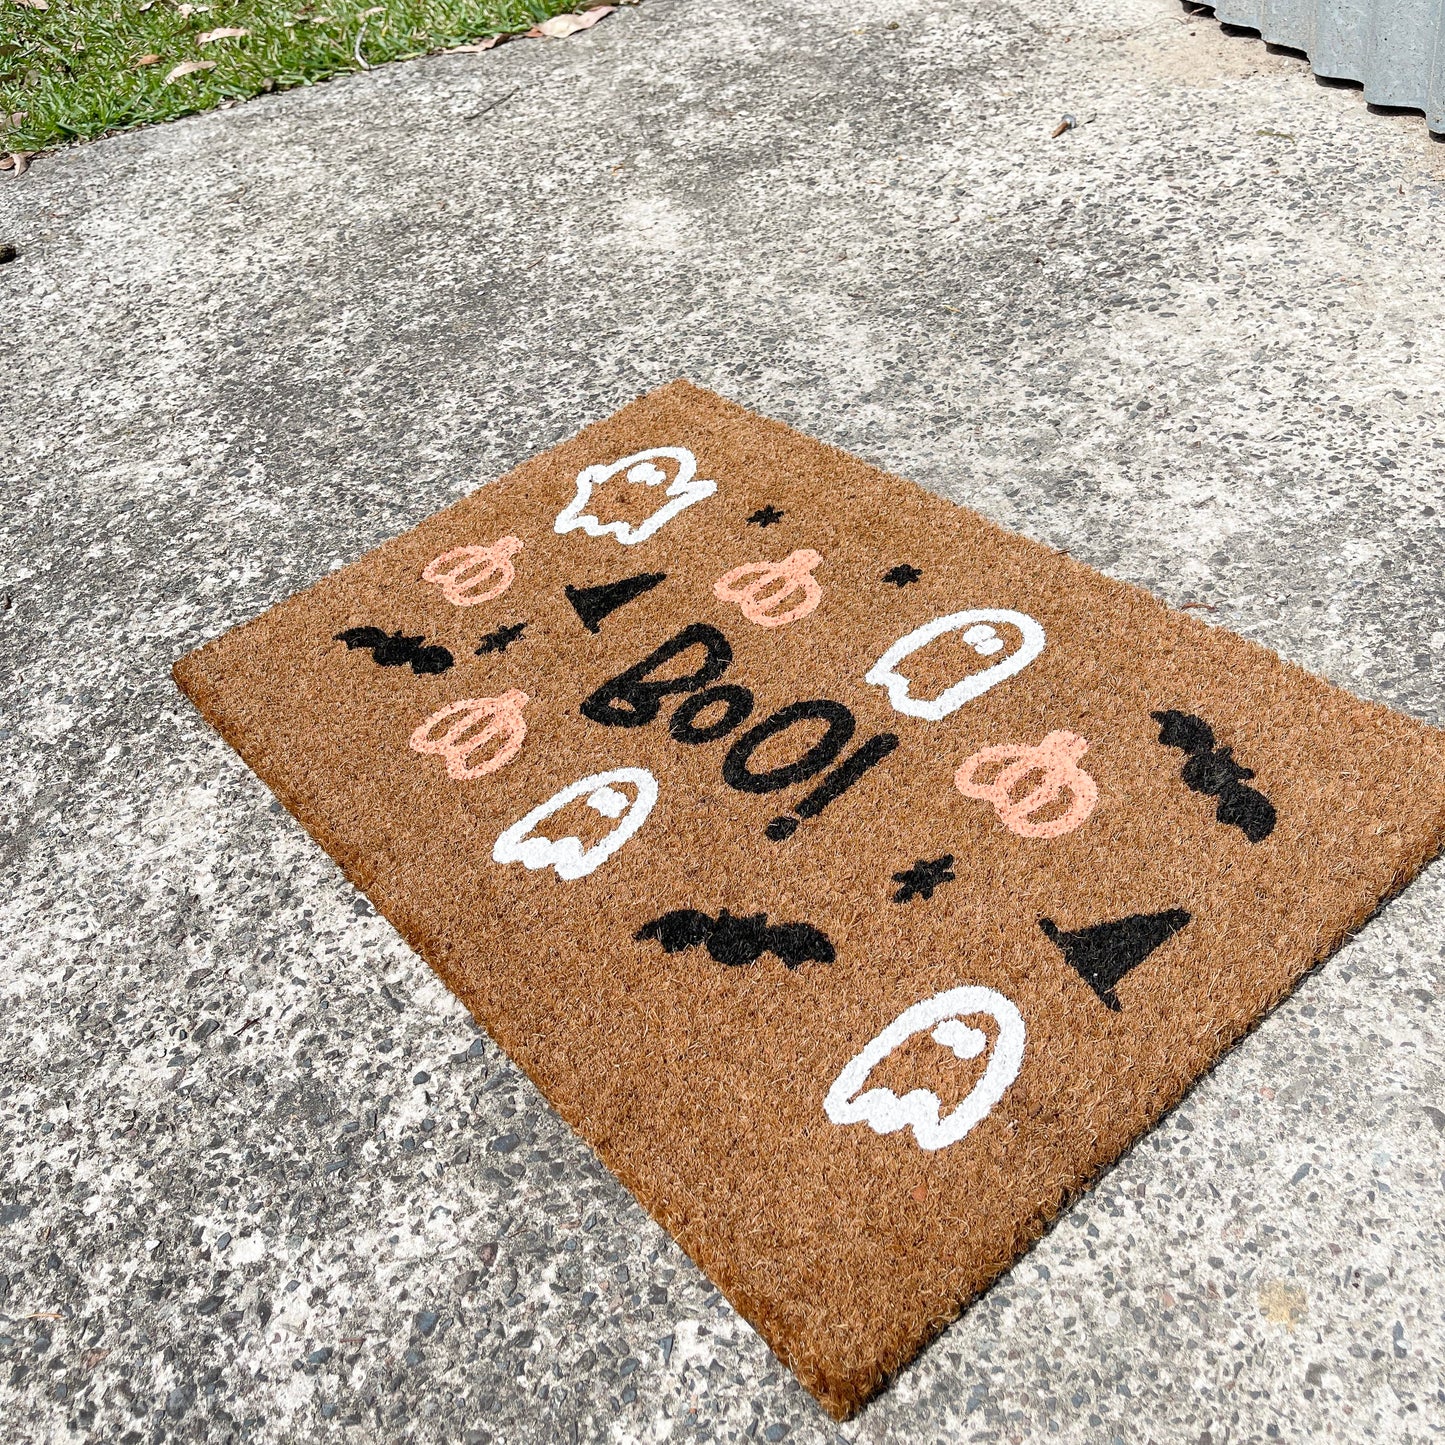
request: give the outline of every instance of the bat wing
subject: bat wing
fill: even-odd
[[[440,645],[418,646],[411,659],[412,672],[419,675],[438,674],[447,671],[453,664],[454,660],[449,650]]]
[[[671,954],[702,944],[711,936],[715,921],[708,915],[693,909],[681,909],[669,912],[643,925],[634,936],[637,941],[656,940],[660,942],[665,952]]]
[[[355,650],[359,648],[372,649],[387,641],[388,636],[382,629],[372,626],[361,626],[347,629],[335,635],[334,640],[343,641],[349,650]]]
[[[1151,717],[1160,724],[1160,743],[1165,746],[1178,748],[1190,754],[1207,751],[1214,747],[1215,738],[1211,728],[1204,720],[1193,715],[1171,709],[1151,712]]]
[[[834,963],[836,952],[834,946],[823,932],[809,924],[796,922],[774,926],[770,931],[772,951],[791,969],[810,961]]]
[[[1216,812],[1219,822],[1239,827],[1251,843],[1261,842],[1271,834],[1277,821],[1276,809],[1261,792],[1247,786],[1239,785],[1231,787],[1222,794]]]

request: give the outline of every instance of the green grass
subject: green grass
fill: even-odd
[[[523,32],[552,15],[583,9],[591,0],[327,0],[47,0],[44,9],[33,8],[34,0],[0,0],[0,152],[31,152],[144,123],[168,120],[271,90],[312,83],[393,60],[406,59],[503,34]],[[247,35],[201,43],[199,37],[218,28],[245,29]],[[166,80],[178,64],[211,61],[215,66]]]

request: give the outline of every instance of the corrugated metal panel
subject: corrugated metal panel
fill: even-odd
[[[1375,104],[1423,109],[1431,132],[1445,133],[1445,0],[1221,0],[1213,6],[1218,20],[1259,31],[1266,41],[1305,51],[1317,75],[1362,82],[1367,101]]]

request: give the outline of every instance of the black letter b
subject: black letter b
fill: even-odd
[[[658,715],[663,697],[673,694],[693,692],[717,680],[726,670],[732,659],[731,647],[722,633],[708,624],[694,623],[660,646],[640,662],[602,685],[581,704],[581,713],[589,719],[607,726],[636,727],[652,722]],[[707,657],[694,673],[657,682],[643,680],[675,657],[699,645],[706,649]]]

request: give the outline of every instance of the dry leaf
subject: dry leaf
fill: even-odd
[[[554,16],[528,32],[528,37],[564,38],[591,27],[618,7],[612,5],[599,5],[578,14]]]
[[[386,6],[374,6],[360,13],[356,18],[363,20],[373,16],[385,13]]]
[[[192,15],[203,13],[208,13],[211,8],[209,5],[193,5],[184,3],[177,7],[176,13],[179,18],[188,18]]]
[[[16,151],[0,159],[0,170],[12,170],[16,178],[24,174],[28,168],[32,153]]]
[[[133,63],[132,68],[141,68],[153,65],[159,63],[162,57],[154,53],[150,53],[137,58]]]
[[[246,28],[223,27],[200,33],[196,38],[198,44],[206,44],[229,38],[238,38],[246,36],[250,33]]]
[[[42,11],[48,10],[48,0],[15,0],[15,3],[22,8],[30,8]]]
[[[197,72],[215,68],[217,63],[213,61],[189,61],[178,64],[165,76],[165,83],[170,83],[184,76]]]
[[[499,44],[505,37],[498,35],[488,37],[481,42],[454,47],[444,53],[450,54],[477,53],[487,51]]]

